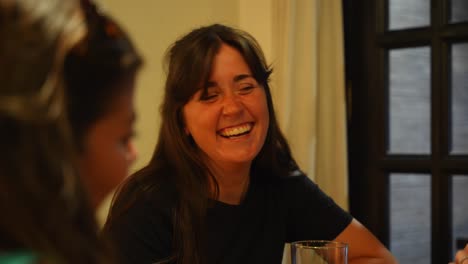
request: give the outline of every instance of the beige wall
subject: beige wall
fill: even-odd
[[[149,161],[156,142],[160,119],[159,112],[165,76],[162,62],[164,54],[169,45],[182,35],[196,27],[212,23],[221,23],[245,29],[255,36],[263,47],[268,58],[271,51],[271,7],[270,0],[259,0],[255,1],[245,0],[168,0],[164,1],[148,0],[99,0],[98,2],[103,10],[112,15],[129,33],[144,57],[145,61],[145,66],[139,77],[136,99],[136,109],[138,117],[136,125],[137,136],[135,144],[139,152],[139,157],[132,169],[133,171],[142,167]],[[98,217],[101,222],[106,218],[110,198],[108,199],[98,212]]]

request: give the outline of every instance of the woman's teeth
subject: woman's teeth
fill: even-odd
[[[223,129],[223,130],[219,132],[220,135],[224,137],[232,137],[242,135],[248,133],[252,128],[252,124],[248,123],[250,124],[245,124],[240,126]]]

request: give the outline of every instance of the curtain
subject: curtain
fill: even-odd
[[[272,30],[272,57],[274,69],[272,80],[272,91],[279,122],[291,146],[293,154],[302,169],[313,180],[344,209],[348,209],[348,189],[347,156],[344,60],[344,39],[341,0],[272,0],[273,23]],[[289,263],[289,246],[286,245],[283,263]]]
[[[348,202],[346,119],[344,78],[344,55],[343,34],[341,0],[273,0],[272,9],[274,13],[272,56],[274,71],[272,78],[272,91],[279,122],[291,145],[292,151],[300,166],[315,182],[341,206],[347,210]]]

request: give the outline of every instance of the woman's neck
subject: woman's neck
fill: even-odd
[[[214,166],[213,170],[214,176],[218,184],[219,190],[219,194],[217,200],[229,204],[236,205],[240,204],[243,200],[248,189],[250,181],[250,166],[232,167],[227,168],[225,167]]]

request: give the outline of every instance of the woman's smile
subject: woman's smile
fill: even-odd
[[[237,137],[248,134],[252,130],[253,126],[253,123],[245,123],[240,125],[224,128],[218,131],[218,134],[222,136],[222,137],[229,138]]]

